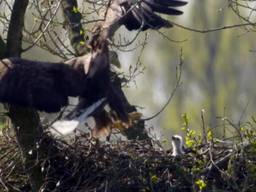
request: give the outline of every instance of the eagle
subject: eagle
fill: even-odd
[[[119,93],[112,84],[110,76],[109,41],[121,26],[125,26],[129,31],[134,30],[144,31],[150,29],[156,30],[162,28],[168,28],[173,26],[171,22],[161,17],[159,14],[174,15],[180,15],[184,12],[176,8],[187,4],[187,2],[180,0],[110,0],[104,15],[104,20],[97,22],[93,28],[93,34],[90,40],[89,45],[91,49],[90,53],[67,61],[56,63],[27,60],[20,58],[6,58],[0,61],[0,102],[12,104],[27,107],[31,107],[41,111],[50,112],[58,112],[63,107],[67,105],[69,96],[78,97],[83,97],[82,101],[88,106],[105,97],[106,101],[122,120],[127,120],[127,113]],[[83,106],[83,104],[78,104],[78,106]]]
[[[173,148],[172,155],[173,157],[180,156],[181,156],[185,154],[184,147],[183,138],[179,135],[174,135],[171,137],[172,141],[172,150]]]

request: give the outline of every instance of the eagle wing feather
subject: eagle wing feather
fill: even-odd
[[[179,0],[140,0],[136,1],[132,0],[119,0],[120,6],[122,6],[125,10],[124,18],[122,24],[124,24],[127,29],[130,30],[135,30],[140,29],[144,30],[151,29],[158,29],[162,27],[172,27],[171,23],[167,20],[158,15],[158,13],[162,14],[173,15],[180,15],[184,13],[176,8],[187,4],[187,2]]]

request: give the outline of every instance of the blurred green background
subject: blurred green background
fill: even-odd
[[[182,114],[186,113],[189,119],[190,129],[201,129],[202,124],[201,119],[201,110],[204,109],[206,124],[213,129],[216,134],[221,135],[223,130],[222,123],[222,118],[227,117],[235,123],[244,122],[248,120],[255,114],[256,100],[255,96],[256,92],[254,82],[256,82],[256,65],[255,61],[256,51],[256,47],[255,32],[249,27],[243,27],[218,31],[210,33],[199,33],[183,29],[175,26],[174,28],[161,31],[175,41],[184,41],[179,43],[172,42],[163,37],[156,32],[150,32],[149,41],[143,53],[142,63],[146,68],[143,74],[137,78],[137,85],[133,88],[127,90],[131,102],[140,106],[145,107],[145,116],[149,116],[160,110],[167,100],[174,86],[176,75],[175,67],[179,64],[179,60],[180,50],[182,49],[184,61],[182,76],[182,85],[176,93],[174,98],[165,111],[155,119],[147,123],[154,125],[155,129],[159,131],[161,135],[168,138],[172,134],[181,132],[180,129],[183,125]],[[188,6],[184,9],[184,15],[173,21],[179,24],[197,29],[210,29],[242,23],[241,19],[232,11],[227,1],[219,0],[190,0]],[[248,9],[241,10],[246,17],[250,14],[250,20],[255,22],[255,12],[249,13]],[[124,52],[121,58],[128,65],[130,61],[126,61],[126,55]]]

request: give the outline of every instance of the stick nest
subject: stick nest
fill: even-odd
[[[69,143],[59,139],[54,139],[50,136],[46,135],[40,142],[37,150],[30,155],[35,155],[35,166],[39,166],[43,175],[44,183],[41,188],[41,191],[75,192],[84,191],[88,192],[95,191],[104,192],[137,191],[142,192],[157,191],[161,192],[170,191],[178,192],[195,191],[211,191],[215,190],[224,191],[245,191],[252,192],[256,187],[256,142],[252,141],[247,143],[231,144],[227,141],[223,142],[208,143],[204,145],[196,146],[189,150],[187,154],[179,157],[172,157],[170,150],[164,150],[161,146],[158,141],[148,140],[119,141],[114,143],[101,143],[91,139],[87,136],[80,137]],[[14,138],[2,136],[0,140],[0,191],[20,191],[27,192],[31,190],[28,177],[22,166],[22,158],[17,143]],[[38,158],[38,153],[44,153],[44,158]]]

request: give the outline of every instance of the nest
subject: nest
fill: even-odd
[[[158,192],[172,191],[176,192],[197,191],[212,191],[216,190],[231,191],[254,191],[256,184],[256,142],[254,141],[244,145],[237,145],[236,149],[229,143],[217,142],[193,147],[187,154],[179,157],[172,157],[170,151],[162,148],[158,141],[146,140],[118,141],[114,143],[101,142],[91,139],[87,135],[77,138],[69,144],[59,139],[54,139],[50,136],[46,135],[41,141],[40,146],[37,150],[44,150],[45,158],[35,160],[35,164],[40,166],[44,181],[40,191],[77,192],[81,191],[92,192],[96,191],[103,192],[116,192],[137,191],[145,192],[153,191]],[[8,137],[2,137],[0,141],[0,191],[21,191],[26,192],[31,191],[29,180],[22,166],[22,159],[15,139]]]

